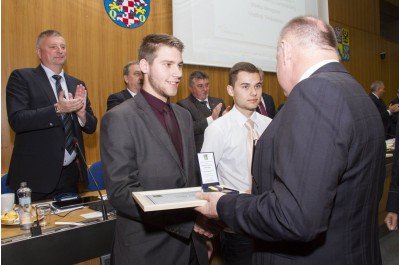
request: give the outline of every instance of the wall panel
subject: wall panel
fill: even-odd
[[[48,0],[26,1],[4,0],[1,3],[2,20],[1,99],[1,173],[7,172],[15,136],[8,124],[5,105],[5,89],[8,78],[13,68],[36,67],[39,63],[35,53],[35,43],[37,35],[42,31],[51,28],[59,30],[65,37],[68,49],[68,61],[65,67],[66,72],[85,81],[95,114],[100,120],[106,109],[106,100],[109,95],[125,88],[122,76],[122,68],[127,62],[136,58],[139,44],[145,35],[157,32],[172,33],[172,1],[151,1],[150,17],[144,25],[136,29],[125,29],[112,22],[104,10],[103,1],[67,0]],[[396,94],[399,85],[398,76],[398,43],[381,40],[379,33],[379,0],[336,0],[329,2],[331,24],[349,28],[351,40],[351,61],[344,64],[367,91],[372,79],[381,79],[386,83],[387,91],[384,99],[387,103]],[[232,105],[232,100],[226,93],[229,69],[225,68],[189,65],[184,65],[184,73],[177,96],[171,98],[173,102],[188,96],[187,78],[193,70],[205,70],[210,76],[210,95],[222,98],[227,105]],[[264,91],[272,95],[277,106],[286,100],[277,81],[275,73],[264,73]],[[99,127],[94,135],[84,135],[88,164],[100,159],[99,150]],[[386,49],[387,57],[383,61],[379,59],[379,51]],[[244,54],[243,61],[247,60]]]

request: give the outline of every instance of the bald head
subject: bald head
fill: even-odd
[[[332,27],[323,21],[314,17],[297,17],[288,22],[282,30],[280,36],[280,40],[285,39],[290,39],[293,43],[295,45],[306,49],[331,51],[336,53],[337,49],[337,42],[334,30],[333,31]]]
[[[277,48],[277,67],[276,69],[279,83],[283,89],[285,95],[288,96],[293,88],[299,81],[302,76],[309,68],[318,63],[327,60],[338,60],[337,44],[335,32],[330,25],[319,19],[312,17],[303,16],[295,18],[288,22],[284,27],[281,32]]]

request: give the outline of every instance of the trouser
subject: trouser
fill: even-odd
[[[242,234],[226,232],[224,231],[220,233],[220,238],[221,248],[223,256],[224,261],[224,265],[248,265],[252,264],[253,241],[252,238],[246,236]]]
[[[31,197],[33,201],[37,201],[44,200],[53,199],[55,195],[66,193],[78,193],[78,182],[80,175],[80,169],[76,158],[72,163],[68,165],[63,167],[61,173],[58,183],[54,190],[50,193],[41,193],[33,191]]]

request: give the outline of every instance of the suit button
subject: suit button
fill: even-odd
[[[52,127],[54,126],[53,123],[50,123],[49,126]]]

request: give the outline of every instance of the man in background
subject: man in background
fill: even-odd
[[[184,99],[177,102],[177,104],[188,110],[192,116],[193,122],[195,141],[196,148],[196,152],[200,152],[203,143],[204,137],[204,132],[207,127],[215,120],[223,114],[226,108],[224,103],[222,99],[214,97],[209,97],[209,78],[207,74],[203,72],[199,71],[195,71],[190,74],[189,79],[189,89],[191,93],[188,97]]]
[[[205,131],[205,137],[201,152],[213,152],[220,184],[245,192],[250,193],[253,182],[251,171],[252,163],[253,150],[258,138],[264,131],[271,121],[271,119],[254,111],[261,100],[262,86],[261,79],[257,68],[253,64],[245,62],[236,63],[230,70],[229,75],[229,84],[227,87],[228,94],[233,97],[234,105],[230,111],[207,127]],[[242,265],[251,264],[251,260],[253,248],[253,243],[251,238],[228,228],[220,232],[220,239],[224,261],[224,265]]]
[[[396,128],[398,127],[399,113],[397,112],[393,112],[390,118],[390,120],[388,125],[387,134],[387,138],[390,139],[395,138],[396,136]],[[392,105],[399,104],[399,100],[398,93],[397,91],[396,97],[390,101],[390,105]]]
[[[394,138],[393,135],[389,135],[387,132],[388,132],[391,117],[394,113],[398,113],[399,108],[399,104],[393,104],[391,103],[387,109],[385,102],[382,99],[383,96],[385,92],[385,86],[383,82],[379,80],[376,81],[372,82],[372,83],[370,87],[371,92],[370,95],[371,100],[373,101],[381,116],[381,119],[383,123],[385,133],[386,133],[386,139]]]
[[[107,102],[107,111],[125,101],[126,100],[131,98],[135,96],[143,86],[143,75],[140,69],[139,65],[139,61],[130,61],[125,65],[123,69],[123,73],[124,81],[127,86],[127,88],[119,92],[109,95]]]
[[[188,112],[170,101],[170,97],[176,96],[182,75],[182,53],[184,46],[180,40],[172,36],[164,34],[151,34],[144,38],[139,49],[139,65],[144,77],[143,87],[134,98],[106,112],[101,121],[100,146],[107,193],[110,203],[117,211],[117,218],[111,258],[113,264],[150,264],[185,265],[208,264],[206,241],[193,231],[197,215],[191,208],[153,212],[144,212],[131,196],[133,191],[173,189],[200,186],[200,178],[196,175],[195,168],[196,153],[194,147],[194,141],[192,120]]]
[[[32,190],[32,201],[51,199],[55,196],[64,193],[78,193],[79,179],[87,184],[87,171],[84,159],[75,148],[77,143],[84,154],[84,146],[82,132],[90,134],[95,132],[97,124],[97,119],[94,115],[87,94],[86,86],[83,81],[66,74],[63,69],[67,56],[66,43],[60,32],[53,30],[48,30],[41,33],[37,38],[36,51],[41,63],[37,68],[18,69],[12,72],[9,78],[6,89],[6,97],[8,120],[11,127],[16,132],[14,147],[8,174],[9,185],[16,191],[19,187],[21,182],[26,182]]]
[[[263,92],[261,98],[260,102],[256,109],[257,112],[272,119],[276,116],[275,104],[272,96],[268,94]],[[261,78],[261,84],[263,84],[264,73],[262,69],[260,68],[258,68],[259,73]]]
[[[297,17],[288,22],[282,29],[278,43],[277,58],[277,77],[287,99],[284,106],[259,139],[255,153],[253,173],[258,186],[253,186],[253,194],[226,195],[216,192],[202,193],[198,196],[210,202],[196,209],[210,218],[220,218],[226,225],[255,239],[253,264],[283,264],[302,265],[319,264],[342,265],[382,265],[379,242],[378,206],[382,194],[385,175],[385,137],[380,116],[364,89],[339,62],[335,32],[328,23],[313,17]]]

